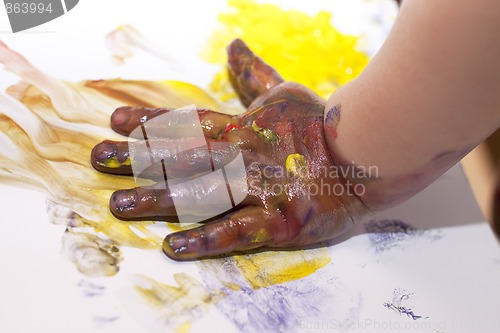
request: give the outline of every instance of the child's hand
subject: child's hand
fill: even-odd
[[[144,173],[156,180],[163,180],[165,167],[170,179],[186,180],[186,186],[175,186],[176,190],[140,187],[115,192],[110,199],[110,208],[117,217],[124,219],[148,219],[159,218],[175,220],[178,212],[210,212],[214,203],[207,198],[215,191],[244,191],[244,200],[238,203],[233,197],[235,208],[197,228],[170,234],[164,240],[163,251],[171,258],[181,260],[193,259],[261,247],[284,247],[311,244],[335,237],[352,226],[354,222],[366,209],[356,195],[354,184],[342,178],[331,157],[325,142],[323,123],[325,102],[313,92],[298,84],[284,82],[278,74],[250,51],[242,41],[236,40],[228,47],[229,59],[229,71],[232,83],[244,104],[249,107],[247,113],[237,116],[230,116],[207,110],[197,110],[206,141],[195,144],[196,148],[173,154],[169,149],[157,150],[151,145],[151,154],[162,159],[162,163],[155,163]],[[92,153],[92,163],[100,172],[132,175],[127,142],[105,141],[95,147]],[[138,107],[126,107],[115,110],[110,122],[114,130],[129,136],[134,129],[150,119],[169,112],[169,109],[149,109]],[[235,159],[242,152],[246,174],[223,183],[215,177],[210,182],[196,183],[188,181],[222,168]],[[197,140],[186,137],[166,138],[174,150],[176,140]]]

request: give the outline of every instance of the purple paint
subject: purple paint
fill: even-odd
[[[425,230],[417,229],[408,223],[395,219],[382,219],[380,220],[373,220],[365,224],[365,228],[369,238],[375,248],[375,252],[379,253],[384,252],[404,244],[412,239],[424,237],[428,241],[433,242],[442,238],[442,233],[438,230]]]
[[[82,288],[83,294],[86,297],[91,297],[100,296],[104,294],[105,288],[104,286],[97,285],[89,281],[81,279],[77,286],[81,288]]]
[[[317,271],[314,275],[302,279],[258,289],[253,288],[241,273],[235,262],[232,258],[208,260],[198,263],[202,279],[209,290],[221,290],[227,295],[216,304],[217,309],[242,332],[294,332],[303,330],[305,323],[319,323],[327,326],[333,323],[339,328],[348,328],[355,324],[363,306],[362,297],[359,291],[350,290],[336,278],[332,277],[327,269]],[[225,286],[228,284],[241,286],[239,290]]]
[[[410,308],[403,306],[402,303],[410,299],[413,293],[408,293],[403,290],[399,289],[395,289],[393,293],[393,298],[392,302],[384,302],[383,306],[396,312],[400,315],[405,315],[414,320],[422,319],[426,319],[430,317],[424,317],[420,315],[415,314],[415,312]]]
[[[325,119],[328,122],[332,122],[330,123],[334,126],[337,126],[340,121],[340,112],[341,108],[340,105],[337,105],[333,107],[327,112]]]
[[[409,224],[399,220],[373,220],[365,224],[365,228],[368,234],[370,240],[374,246],[376,252],[383,252],[399,245],[400,243],[417,236],[422,235],[423,231],[418,230]]]

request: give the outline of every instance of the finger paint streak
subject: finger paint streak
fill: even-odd
[[[210,311],[213,305],[221,301],[226,295],[221,290],[213,289],[209,289],[198,280],[185,273],[178,273],[173,275],[176,285],[172,285],[160,282],[142,275],[136,275],[132,277],[134,285],[133,289],[125,290],[122,295],[125,305],[136,319],[151,331],[158,332],[163,331],[188,332],[191,326],[191,323],[201,318]],[[145,312],[142,307],[144,300],[152,311]]]
[[[153,222],[139,223],[118,221],[108,209],[110,194],[119,189],[136,187],[133,177],[122,177],[99,173],[90,167],[89,158],[93,146],[105,139],[123,140],[122,136],[115,133],[109,128],[109,118],[113,110],[132,101],[140,105],[155,107],[168,105],[174,108],[192,104],[211,109],[218,109],[218,104],[202,90],[187,83],[172,81],[153,82],[147,81],[103,80],[74,83],[60,81],[35,68],[22,56],[0,42],[0,61],[6,69],[19,76],[22,81],[8,88],[7,94],[0,94],[0,182],[33,189],[47,193],[50,203],[51,219],[54,223],[68,225],[69,230],[64,239],[69,239],[69,235],[84,235],[78,231],[89,233],[86,237],[78,237],[78,246],[63,246],[68,258],[77,258],[81,249],[97,249],[101,239],[110,239],[119,253],[119,246],[130,246],[142,249],[160,249],[163,238],[147,228]],[[121,260],[95,260],[91,265],[101,262],[101,267],[82,268],[90,263],[75,263],[84,275],[111,275],[118,272]],[[117,163],[128,164],[127,160],[109,160],[106,165],[113,168]],[[107,255],[91,250],[100,255]]]

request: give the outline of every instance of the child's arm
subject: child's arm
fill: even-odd
[[[353,165],[372,172],[358,181],[367,183],[367,191],[362,199],[367,206],[374,210],[396,205],[424,188],[447,170],[496,129],[500,126],[500,2],[492,0],[480,0],[472,2],[445,0],[404,0],[392,31],[381,49],[362,74],[352,82],[335,92],[329,100],[325,110],[325,128],[330,149],[341,166]]]

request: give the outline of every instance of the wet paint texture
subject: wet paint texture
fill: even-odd
[[[298,251],[290,253],[284,252],[261,253],[253,255],[235,256],[235,261],[237,266],[241,271],[243,275],[252,286],[254,288],[258,288],[267,287],[301,279],[312,274],[329,263],[332,260],[328,250],[324,248],[313,251]]]
[[[106,166],[111,157],[125,162],[128,148],[134,161],[148,161],[147,170],[152,172],[150,177],[144,172],[140,175],[159,183],[157,187],[138,187],[116,191],[111,195],[110,208],[114,215],[124,220],[139,219],[185,219],[188,215],[199,217],[206,223],[196,228],[167,235],[161,248],[169,258],[177,260],[192,260],[266,247],[276,248],[316,244],[345,232],[367,210],[355,195],[350,195],[343,178],[324,171],[335,169],[335,164],[326,146],[323,119],[325,101],[311,90],[297,83],[285,82],[274,68],[268,65],[240,39],[236,39],[227,46],[228,70],[232,85],[244,105],[249,106],[246,113],[232,116],[201,108],[193,108],[194,119],[186,123],[168,121],[158,132],[160,136],[141,144],[146,155],[135,156],[136,149],[125,142],[103,141],[92,150],[91,163],[98,170],[106,173],[132,174],[131,168],[123,164]],[[116,132],[136,138],[145,134],[144,116],[152,121],[179,117],[170,107],[158,109],[139,107],[118,108],[111,116],[111,126]],[[228,204],[220,200],[229,187],[240,198]],[[204,177],[223,168],[226,175],[235,174],[231,179]],[[199,137],[187,130],[193,126],[193,122],[201,125]],[[183,186],[165,186],[165,177],[178,182]],[[185,150],[178,150],[179,142],[188,142],[193,145]],[[237,156],[241,162],[236,171],[232,162]],[[151,156],[162,162],[151,163]],[[169,133],[170,128],[179,132]],[[279,168],[287,172],[278,173]]]
[[[273,143],[278,141],[278,137],[272,130],[265,128],[259,127],[255,121],[253,121],[252,124],[252,128],[253,130],[260,139],[267,143]]]
[[[270,65],[279,68],[280,72],[284,79],[303,84],[317,93],[324,98],[328,97],[335,89],[356,77],[368,63],[368,56],[357,50],[358,37],[345,35],[332,26],[331,22],[332,14],[323,10],[312,16],[296,10],[286,10],[275,4],[261,3],[254,0],[229,0],[230,10],[219,15],[219,20],[221,27],[212,34],[202,55],[204,59],[214,63],[225,64],[226,58],[223,50],[229,42],[235,38],[241,38]],[[222,69],[212,82],[211,89],[216,95],[224,101],[235,97],[234,91],[229,87],[226,71]]]
[[[307,167],[307,162],[304,156],[300,154],[291,154],[287,156],[285,163],[286,170],[290,173],[297,176],[304,175],[304,176],[308,174]]]
[[[146,227],[153,222],[125,223],[113,217],[108,207],[110,194],[115,190],[132,187],[136,184],[133,178],[98,173],[93,170],[87,159],[94,145],[105,138],[123,138],[109,129],[109,118],[112,110],[127,104],[139,104],[151,107],[166,105],[178,107],[194,103],[202,107],[217,108],[218,104],[199,88],[182,82],[166,81],[161,82],[113,80],[83,81],[78,83],[64,82],[56,79],[32,66],[26,59],[0,42],[0,61],[6,69],[19,76],[22,81],[8,88],[7,95],[0,93],[0,182],[35,189],[47,193],[50,203],[48,207],[50,221],[54,223],[68,226],[69,230],[65,235],[63,248],[68,256],[85,275],[112,275],[118,271],[121,258],[114,258],[101,249],[101,237],[111,239],[115,247],[128,246],[144,249],[160,249],[162,239]],[[128,161],[114,157],[108,161],[108,166],[127,165]],[[85,263],[80,261],[82,254],[93,252],[94,261]],[[97,267],[100,261],[103,267]]]
[[[119,271],[119,264],[123,260],[120,247],[124,245],[145,249],[158,249],[161,239],[146,226],[152,222],[120,222],[107,209],[109,195],[116,189],[133,187],[135,183],[132,178],[96,173],[81,157],[89,154],[93,144],[103,137],[120,137],[110,131],[102,120],[109,116],[109,110],[136,99],[152,107],[168,104],[173,106],[194,102],[199,105],[215,108],[217,104],[198,88],[179,82],[120,81],[116,80],[85,81],[77,84],[58,81],[32,67],[22,56],[2,45],[0,59],[17,71],[24,81],[9,88],[8,93],[21,103],[2,95],[1,99],[3,115],[0,119],[4,144],[0,151],[3,168],[0,177],[5,182],[32,187],[47,192],[49,200],[48,211],[51,222],[69,227],[63,242],[64,251],[82,273],[91,276],[112,275]],[[297,253],[278,254],[282,264],[273,264],[272,253],[238,257],[238,265],[253,286],[259,288],[296,280],[312,274],[331,260],[327,252],[311,257]],[[303,165],[304,157],[295,153],[289,167],[297,168]],[[85,108],[94,104],[100,107],[89,113]],[[122,165],[128,163],[122,157],[112,156]],[[148,91],[148,100],[140,100],[143,91]],[[49,96],[34,84],[43,85],[44,91],[51,91]],[[207,132],[221,133],[212,125]],[[263,136],[267,139],[274,138],[272,134]],[[58,109],[58,105],[69,112],[63,112]],[[60,178],[69,180],[61,183]]]

